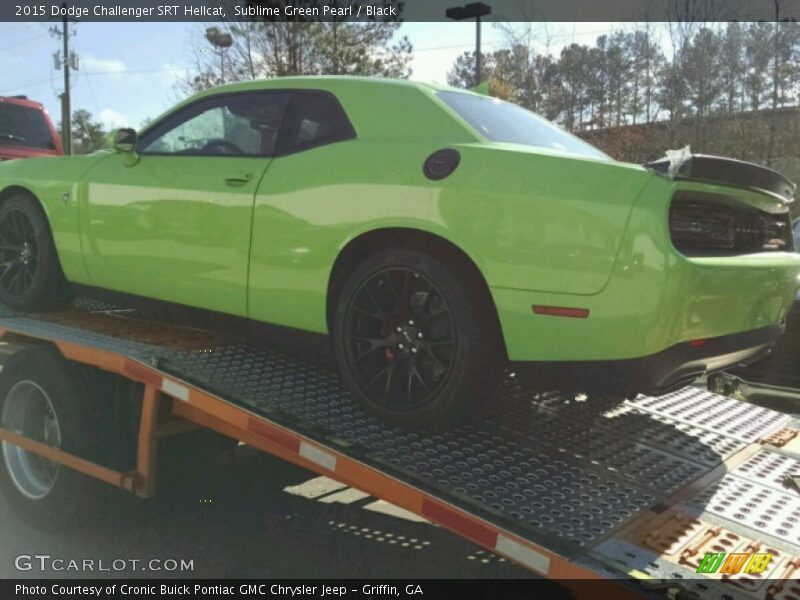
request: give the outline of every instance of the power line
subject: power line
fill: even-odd
[[[50,76],[46,79],[37,80],[26,82],[16,86],[0,90],[0,94],[26,89],[38,86],[51,81]]]
[[[48,36],[48,33],[44,33],[36,36],[19,41],[13,43],[8,45],[4,45],[1,49],[6,50],[20,46],[21,46],[30,42],[35,41]]]
[[[95,76],[114,75],[143,74],[150,73],[177,72],[183,72],[187,68],[175,67],[167,68],[145,69],[131,70],[115,70],[93,71],[82,71],[87,75]],[[0,90],[0,94],[37,86],[52,80],[49,76],[48,79],[30,80],[11,87]]]
[[[117,70],[95,71],[85,71],[91,75],[121,75],[134,74],[153,73],[166,72],[183,71],[187,68],[173,67],[166,68],[149,69],[129,70]]]

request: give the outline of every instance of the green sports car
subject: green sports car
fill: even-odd
[[[19,309],[42,309],[66,302],[71,288],[84,286],[191,306],[319,333],[330,332],[342,375],[356,398],[375,413],[400,421],[428,421],[465,409],[470,401],[488,395],[509,361],[517,377],[542,387],[589,392],[662,392],[682,386],[708,371],[755,358],[776,340],[799,286],[800,256],[794,253],[788,209],[795,186],[778,173],[744,162],[687,154],[643,166],[618,163],[586,143],[517,106],[477,94],[404,81],[338,77],[299,77],[233,84],[205,91],[178,105],[137,134],[128,128],[117,132],[114,151],[82,156],[13,161],[0,165],[0,300]]]

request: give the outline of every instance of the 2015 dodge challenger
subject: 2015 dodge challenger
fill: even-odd
[[[142,131],[118,130],[113,150],[91,155],[7,162],[0,167],[0,300],[17,309],[45,309],[67,301],[70,285],[90,286],[321,333],[330,332],[341,374],[356,398],[373,412],[393,420],[423,422],[451,415],[491,390],[508,364],[522,381],[564,390],[660,393],[686,384],[703,373],[756,358],[779,336],[798,287],[800,256],[794,252],[788,208],[796,186],[778,173],[752,164],[688,153],[643,166],[618,163],[595,148],[518,106],[474,93],[409,82],[345,77],[297,77],[233,84],[202,92],[166,113]]]

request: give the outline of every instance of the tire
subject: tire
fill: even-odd
[[[41,310],[55,308],[68,302],[71,298],[70,288],[64,276],[55,248],[48,220],[41,207],[35,199],[23,194],[15,194],[0,205],[0,301],[14,309],[25,310]]]
[[[499,380],[504,365],[501,335],[489,294],[476,272],[462,258],[447,250],[432,252],[408,248],[396,248],[377,251],[356,267],[343,285],[336,302],[333,323],[333,346],[339,370],[355,397],[367,411],[387,421],[409,425],[423,425],[446,421],[456,413],[469,411],[474,402],[491,393]]]
[[[0,423],[3,427],[57,447],[85,459],[97,460],[98,430],[90,396],[76,375],[73,366],[48,347],[21,350],[6,361],[0,373]],[[95,515],[103,491],[97,482],[75,471],[40,458],[3,441],[0,445],[0,494],[19,518],[35,528],[52,530],[82,524],[84,518]]]

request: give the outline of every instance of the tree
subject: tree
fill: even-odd
[[[400,26],[400,23],[375,22],[371,23],[353,23],[341,21],[313,23],[309,35],[312,48],[316,74],[337,74],[403,78],[410,77],[411,44],[405,36],[396,41],[392,41]]]
[[[447,75],[447,81],[450,86],[468,89],[478,86],[481,82],[477,81],[475,77],[476,65],[476,52],[465,52],[457,57]],[[493,77],[495,65],[495,53],[488,53],[481,53],[482,69],[482,76],[489,81]]]
[[[759,110],[768,101],[768,82],[769,68],[773,53],[770,42],[773,25],[762,22],[749,24],[747,31],[745,45],[745,50],[747,61],[745,80],[745,90],[751,110]]]
[[[686,90],[686,98],[695,115],[702,117],[708,116],[721,97],[724,89],[724,82],[720,68],[725,58],[721,55],[722,44],[720,38],[716,32],[709,28],[704,27],[697,32],[683,54],[683,73]]]
[[[559,62],[563,94],[563,115],[562,120],[565,126],[570,129],[581,129],[583,125],[584,110],[588,104],[588,90],[590,50],[586,45],[572,44],[562,49]]]
[[[107,133],[103,128],[102,124],[94,120],[90,112],[83,109],[79,109],[73,112],[72,119],[72,134],[73,152],[76,154],[87,154],[106,147],[107,143]]]
[[[682,63],[674,61],[666,62],[659,73],[660,84],[657,96],[658,104],[668,113],[670,121],[674,122],[683,118],[685,112],[683,103],[685,95],[685,79],[683,73]]]
[[[722,36],[721,56],[722,60],[719,65],[723,96],[719,107],[724,111],[731,112],[738,110],[744,110],[744,97],[745,61],[745,30],[741,23],[733,22],[727,25]]]
[[[643,116],[645,123],[650,123],[655,116],[654,105],[657,82],[656,75],[664,61],[664,56],[659,46],[652,38],[650,24],[646,22],[642,29],[638,29],[628,36],[630,46],[632,87],[631,94],[631,108],[632,122],[636,125],[638,117]]]
[[[355,22],[336,20],[328,22],[305,22],[285,21],[237,23],[229,28],[234,43],[224,56],[225,71],[224,82],[281,76],[335,74],[403,78],[409,77],[412,47],[407,37],[398,35],[401,24],[393,21]],[[206,41],[198,35],[193,52],[195,65],[190,74],[177,85],[181,92],[191,93],[223,83],[219,55],[209,51]]]
[[[492,69],[490,73],[490,80],[493,90],[505,90],[504,98],[527,108],[536,109],[541,94],[540,83],[537,79],[535,65],[531,63],[531,51],[526,45],[514,44],[509,48],[496,51],[492,56]],[[499,96],[500,92],[492,93]]]
[[[608,42],[605,46],[604,64],[609,96],[609,103],[611,107],[615,125],[620,126],[624,121],[624,115],[629,99],[630,90],[628,85],[631,73],[631,58],[625,34],[621,32],[615,32],[608,38]]]

